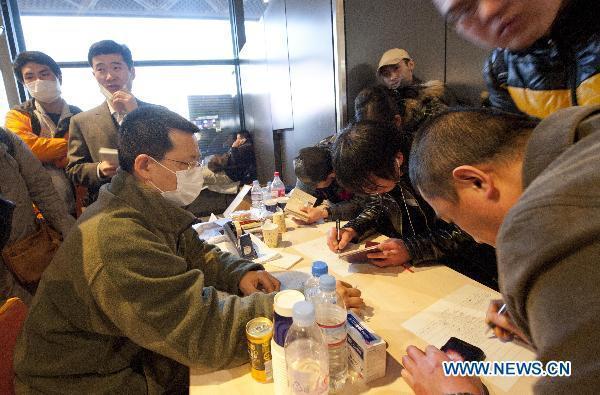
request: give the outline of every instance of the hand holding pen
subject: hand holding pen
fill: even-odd
[[[489,327],[486,333],[490,330],[493,330],[496,337],[505,342],[507,341],[511,341],[516,338],[521,341],[527,343],[526,338],[521,330],[514,325],[511,318],[506,305],[502,300],[491,300],[486,316],[486,322]]]

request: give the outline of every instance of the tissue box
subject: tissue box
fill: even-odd
[[[371,381],[385,376],[386,366],[386,342],[366,326],[364,322],[352,312],[348,312],[347,328],[348,336],[347,335],[349,368],[353,369],[367,383]]]

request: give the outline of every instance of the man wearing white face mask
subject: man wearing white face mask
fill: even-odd
[[[51,176],[55,188],[66,205],[69,212],[74,213],[75,203],[72,184],[66,176],[64,170],[67,163],[67,142],[69,125],[72,116],[81,112],[79,108],[66,103],[61,94],[62,73],[59,67],[51,57],[41,52],[35,51],[26,51],[19,54],[13,64],[14,73],[18,81],[24,84],[32,98],[17,106],[7,113],[5,123],[6,128],[17,134],[27,144],[34,154],[42,163]]]
[[[187,203],[198,194],[202,184],[198,164],[200,156],[194,133],[200,130],[182,117],[162,107],[152,106],[136,110],[126,117],[119,131],[119,169],[110,183],[102,187],[97,201],[87,209],[57,252],[39,287],[15,354],[16,390],[25,393],[33,390],[44,393],[92,393],[99,388],[108,393],[188,393],[188,365],[217,370],[248,362],[244,326],[253,317],[272,315],[274,294],[281,284],[259,265],[238,258],[202,241],[191,226],[197,220],[191,213],[178,207]],[[346,296],[359,290],[343,289],[339,294]],[[346,300],[352,308],[359,297]],[[61,355],[61,364],[56,364],[56,355]],[[217,289],[230,295],[218,296]]]
[[[110,40],[104,40],[93,44],[90,48],[88,54],[88,62],[92,68],[92,72],[99,86],[100,93],[107,99],[99,106],[84,112],[73,118],[70,126],[67,173],[75,184],[88,188],[88,195],[86,205],[91,203],[96,199],[98,191],[101,185],[110,181],[111,177],[115,174],[119,164],[100,159],[99,148],[117,148],[117,131],[125,116],[130,112],[148,104],[139,100],[131,93],[135,72],[131,52],[128,47]]]

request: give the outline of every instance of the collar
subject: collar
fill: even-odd
[[[595,114],[600,113],[600,105],[590,106],[571,107],[558,111],[541,121],[539,125],[533,131],[526,148],[523,165],[523,189],[525,189],[560,155],[579,140],[583,138],[597,129],[591,125],[586,123],[586,119]]]

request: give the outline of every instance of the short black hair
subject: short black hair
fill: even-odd
[[[93,67],[92,61],[95,56],[101,55],[116,54],[120,54],[130,70],[134,66],[131,51],[127,46],[123,44],[119,44],[112,40],[102,40],[91,45],[88,52],[88,62],[91,67]]]
[[[376,122],[393,124],[395,115],[399,114],[399,110],[396,101],[390,94],[388,89],[382,86],[373,86],[361,90],[354,101],[355,117],[356,121],[360,121],[367,120]]]
[[[62,84],[62,73],[60,68],[58,64],[48,55],[42,52],[38,51],[25,51],[18,54],[13,64],[13,70],[16,77],[19,82],[24,83],[23,78],[22,69],[26,64],[30,62],[43,65],[48,66]]]
[[[523,115],[504,112],[496,109],[486,108],[477,109],[457,108],[442,113],[428,120],[417,132],[414,138],[409,164],[409,174],[414,187],[419,189],[427,198],[439,198],[456,203],[458,198],[452,179],[452,173],[455,168],[462,165],[473,165],[485,163],[507,163],[523,154],[527,142],[533,129],[537,126],[539,120]]]
[[[141,154],[146,154],[157,160],[163,159],[165,154],[173,147],[171,140],[169,136],[169,131],[176,129],[192,134],[200,132],[199,128],[191,122],[179,115],[161,106],[149,105],[137,109],[133,111],[126,116],[119,129],[119,148],[118,152],[120,167],[124,170],[132,173],[136,157]]]
[[[336,174],[336,180],[346,189],[355,193],[367,193],[375,189],[379,186],[371,180],[373,176],[389,180],[399,180],[400,175],[396,161],[397,153],[404,153],[406,161],[409,147],[409,140],[407,135],[395,129],[389,124],[366,121],[350,123],[337,138],[333,146],[332,155],[333,168]]]
[[[310,186],[314,186],[318,183],[327,179],[327,178],[333,171],[331,154],[329,148],[318,146],[301,148],[298,155],[294,160],[294,168],[296,176],[302,183]]]

